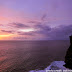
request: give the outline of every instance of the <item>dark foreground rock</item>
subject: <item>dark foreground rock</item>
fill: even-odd
[[[68,68],[72,69],[72,36],[70,36],[70,46],[67,51],[66,54],[65,59],[65,63],[67,64],[63,65],[67,68]]]

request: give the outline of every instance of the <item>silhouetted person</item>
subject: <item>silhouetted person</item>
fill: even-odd
[[[72,34],[70,37],[70,46],[67,51],[65,58],[65,63],[67,64],[63,65],[67,68],[68,68],[72,69]]]

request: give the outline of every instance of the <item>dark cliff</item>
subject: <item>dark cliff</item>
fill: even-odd
[[[68,68],[72,69],[72,34],[70,37],[70,45],[66,53],[65,59],[65,63],[67,64],[63,65],[67,68]]]

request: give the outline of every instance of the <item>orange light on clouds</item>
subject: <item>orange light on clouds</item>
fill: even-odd
[[[7,35],[0,35],[0,40],[2,40],[9,37],[13,35],[14,34],[9,34]]]
[[[12,35],[13,34],[8,34],[10,35],[0,35],[0,37],[8,37]]]

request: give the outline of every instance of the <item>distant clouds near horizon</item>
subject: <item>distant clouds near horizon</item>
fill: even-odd
[[[70,35],[72,35],[72,0],[10,0],[12,1],[8,0],[0,0],[0,40],[68,40]]]

